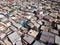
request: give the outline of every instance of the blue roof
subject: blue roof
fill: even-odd
[[[19,23],[23,26],[25,26],[27,23],[27,21],[24,20]]]

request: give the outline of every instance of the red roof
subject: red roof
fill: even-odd
[[[0,0],[0,1],[4,1],[2,0]]]
[[[13,2],[15,0],[8,0],[9,2]]]

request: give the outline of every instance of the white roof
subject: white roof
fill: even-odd
[[[23,42],[20,41],[16,42],[16,45],[22,45],[22,43]]]
[[[60,24],[57,24],[57,28],[60,29]]]
[[[26,37],[22,38],[30,44],[34,41],[34,38],[30,36],[24,36]]]
[[[13,43],[20,39],[21,40],[20,36],[15,32],[9,35],[8,36],[8,37],[12,43]]]
[[[5,15],[0,15],[0,18],[3,18],[4,16]]]
[[[34,41],[36,42],[32,45],[41,45],[39,41]]]
[[[59,36],[55,36],[55,43],[60,44],[60,37]]]
[[[18,29],[13,26],[9,27],[11,30],[16,31],[18,31],[16,30]]]

